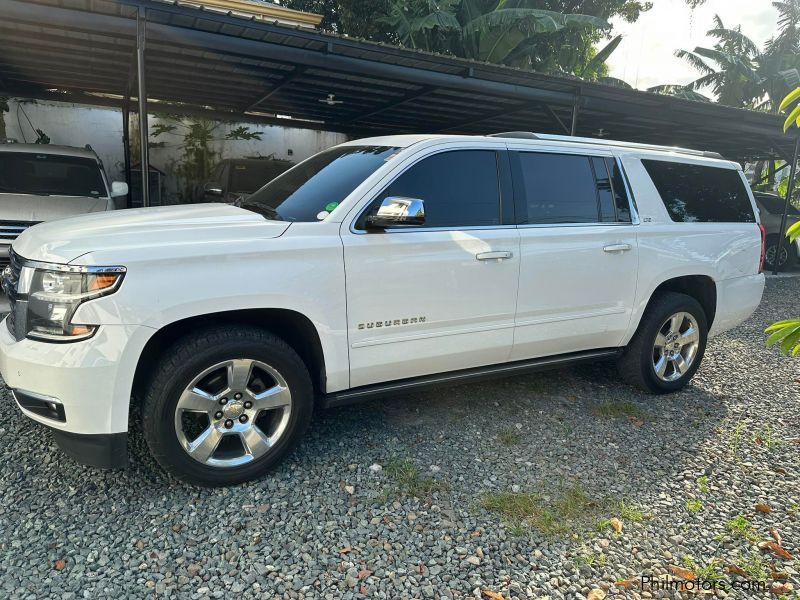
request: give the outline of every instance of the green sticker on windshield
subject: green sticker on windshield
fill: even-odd
[[[339,202],[329,202],[324,208],[324,210],[328,212],[332,212],[339,204]]]

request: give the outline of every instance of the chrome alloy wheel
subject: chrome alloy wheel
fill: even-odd
[[[656,336],[653,351],[653,366],[656,374],[661,381],[672,382],[681,378],[691,367],[696,357],[700,344],[700,332],[697,320],[688,312],[678,312],[667,319],[659,330]]]
[[[292,409],[292,398],[287,382],[276,369],[262,362],[248,359],[234,359],[219,363],[205,370],[192,380],[178,400],[174,417],[176,434],[179,442],[188,455],[205,465],[224,468],[240,466],[259,458],[275,445],[287,429]]]

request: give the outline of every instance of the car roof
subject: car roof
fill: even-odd
[[[10,143],[0,143],[0,152],[10,152],[29,153],[46,154],[87,158],[97,160],[97,155],[93,150],[83,147],[76,147],[60,145],[42,144]]]
[[[727,160],[722,156],[715,152],[604,139],[544,134],[529,132],[508,132],[484,136],[428,134],[413,134],[382,136],[359,139],[346,142],[341,146],[359,146],[363,145],[396,147],[404,149],[425,142],[455,142],[460,141],[505,142],[517,144],[529,144],[533,147],[544,148],[548,147],[559,148],[570,147],[589,151],[601,149],[628,152],[638,156],[648,156],[652,157],[660,155],[698,163],[708,162],[721,166],[740,169],[740,165]]]

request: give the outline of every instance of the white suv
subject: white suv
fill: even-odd
[[[8,264],[9,250],[13,241],[22,231],[39,222],[82,214],[116,209],[115,199],[128,194],[128,185],[122,182],[109,183],[101,161],[90,146],[83,148],[34,144],[0,143],[0,269]]]
[[[125,465],[131,398],[140,405],[145,436],[154,457],[174,476],[203,486],[232,484],[258,477],[281,461],[302,436],[315,406],[337,405],[429,385],[511,374],[587,360],[616,359],[623,379],[648,392],[665,393],[683,388],[699,367],[708,337],[740,324],[755,310],[763,294],[763,239],[752,195],[738,165],[708,153],[586,139],[515,133],[488,137],[396,136],[353,141],[327,150],[296,166],[236,206],[216,204],[155,208],[83,216],[35,226],[14,241],[11,266],[2,276],[13,307],[0,332],[0,371],[25,415],[51,427],[61,448],[83,462],[105,467]]]

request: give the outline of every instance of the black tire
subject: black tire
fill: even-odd
[[[787,271],[793,268],[798,261],[798,257],[795,244],[785,239],[782,245],[782,249],[781,256],[785,258],[778,264],[778,271]],[[778,242],[779,239],[777,235],[771,235],[766,238],[765,250],[766,249],[764,266],[766,271],[772,271],[776,268],[772,261],[770,261],[768,257],[776,255]]]
[[[263,476],[280,463],[302,438],[310,422],[313,410],[313,388],[306,366],[294,350],[282,340],[268,331],[243,326],[209,328],[196,332],[178,341],[162,354],[144,396],[142,411],[144,437],[154,458],[169,474],[187,483],[210,487],[234,485]],[[269,365],[283,377],[291,395],[291,406],[281,435],[264,454],[243,465],[221,467],[208,465],[191,457],[181,444],[176,431],[175,414],[180,396],[199,374],[219,363],[243,358],[258,361]]]
[[[698,301],[688,295],[672,292],[663,292],[652,298],[633,337],[618,359],[617,364],[620,375],[624,381],[646,392],[660,394],[675,392],[686,386],[700,366],[706,347],[708,328],[706,314]],[[687,371],[674,381],[665,381],[658,376],[654,364],[654,349],[656,337],[665,323],[671,316],[681,312],[689,313],[696,320],[699,331],[699,346]]]

